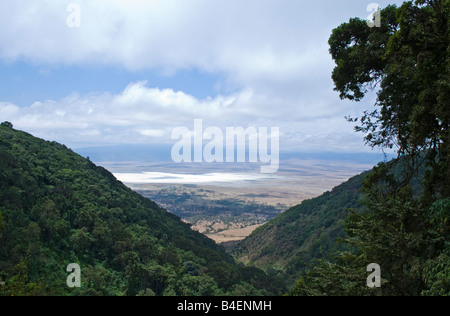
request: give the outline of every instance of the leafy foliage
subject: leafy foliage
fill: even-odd
[[[357,176],[316,198],[305,201],[281,214],[256,230],[240,244],[235,252],[235,256],[244,262],[267,270],[276,269],[283,271],[289,284],[302,273],[308,270],[311,264],[318,259],[326,258],[339,249],[345,249],[335,241],[344,236],[344,222],[350,208],[362,209],[363,205],[359,202],[363,196],[361,192],[362,183],[368,174],[367,172]]]
[[[450,192],[449,139],[450,109],[448,101],[449,85],[449,44],[448,23],[450,0],[418,0],[414,2],[406,2],[399,8],[391,6],[382,11],[384,23],[381,28],[370,29],[358,19],[353,19],[334,30],[330,40],[330,52],[337,65],[332,75],[341,97],[359,101],[364,97],[368,87],[380,86],[376,106],[380,108],[372,112],[366,111],[361,119],[349,119],[361,123],[355,130],[365,132],[366,142],[371,145],[398,149],[398,158],[394,163],[380,164],[368,178],[363,187],[366,195],[364,203],[368,211],[354,212],[347,218],[345,243],[353,248],[351,252],[337,252],[335,264],[325,262],[316,266],[298,282],[291,295],[307,295],[314,293],[357,295],[449,295],[449,202]],[[380,289],[372,290],[363,289],[364,267],[371,262],[377,262],[382,268],[382,285]],[[414,187],[421,169],[426,171],[419,191]],[[361,282],[354,286],[358,278]]]
[[[431,200],[436,195],[450,195],[450,186],[446,180],[450,178],[449,151],[450,116],[449,95],[450,87],[449,28],[450,4],[448,0],[405,2],[400,8],[389,6],[381,11],[382,21],[381,27],[369,28],[365,21],[355,18],[333,30],[329,42],[331,55],[336,64],[332,77],[335,83],[335,90],[339,91],[342,99],[361,101],[369,90],[379,87],[375,111],[365,111],[361,118],[349,118],[353,122],[359,122],[355,130],[365,133],[365,140],[371,146],[380,146],[384,148],[395,148],[403,159],[409,157],[411,162],[417,162],[416,158],[426,152],[426,162],[430,167],[425,192]],[[411,165],[409,170],[414,170],[419,166]]]
[[[63,145],[44,141],[2,125],[0,129],[0,280],[6,283],[0,289],[0,295],[213,295],[235,293],[237,286],[242,286],[249,292],[260,295],[277,294],[264,289],[265,284],[245,280],[243,268],[236,265],[231,257],[211,240],[192,230],[176,216],[167,212],[116,180],[108,171],[77,155]],[[81,267],[81,288],[69,289],[66,284],[68,274],[65,270],[69,263],[78,263]],[[264,273],[257,278],[263,279],[268,277]]]

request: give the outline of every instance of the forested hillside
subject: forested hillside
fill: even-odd
[[[328,256],[339,248],[338,239],[343,236],[344,221],[348,214],[348,209],[352,208],[360,210],[364,206],[360,203],[361,197],[361,187],[367,172],[357,176],[316,198],[307,200],[283,213],[259,228],[239,244],[235,252],[237,258],[245,263],[265,269],[274,269],[283,271],[291,281],[297,276],[308,269],[318,259]]]
[[[281,286],[269,278],[261,270],[240,267],[220,248],[211,240],[192,230],[176,216],[169,213],[125,186],[114,178],[108,171],[73,152],[63,145],[38,139],[26,133],[14,130],[11,123],[3,123],[0,127],[0,282],[5,283],[0,288],[0,295],[220,295],[259,295],[276,294]],[[66,280],[69,274],[65,268],[72,263],[80,264],[82,286],[78,288],[68,288]]]
[[[330,53],[336,65],[331,76],[341,99],[361,101],[370,90],[377,89],[377,98],[373,108],[364,110],[359,117],[348,118],[355,126],[356,131],[363,133],[366,144],[383,149],[396,149],[398,157],[394,163],[382,164],[376,167],[363,185],[365,212],[353,212],[347,217],[345,225],[346,236],[343,241],[352,251],[338,251],[332,260],[323,261],[298,280],[295,288],[291,291],[291,295],[367,295],[412,296],[425,295],[449,296],[450,292],[450,111],[449,101],[450,83],[449,29],[450,0],[418,0],[404,2],[400,7],[388,6],[378,12],[382,19],[377,28],[358,18],[353,18],[334,29],[329,39]],[[417,191],[415,181],[421,170],[425,170],[421,183],[421,190]],[[369,276],[367,271],[376,271]]]

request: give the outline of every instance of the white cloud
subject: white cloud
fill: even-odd
[[[140,130],[139,132],[141,135],[146,136],[153,138],[159,138],[163,137],[166,133],[164,130],[160,130],[144,129],[145,130]]]
[[[58,101],[50,100],[34,103],[28,107],[19,107],[10,103],[0,103],[0,119],[13,121],[16,127],[32,132],[49,139],[50,135],[59,134],[58,140],[72,143],[76,142],[83,143],[108,142],[109,136],[116,142],[148,142],[148,138],[155,138],[162,142],[170,140],[170,132],[173,127],[181,125],[189,126],[202,112],[207,113],[206,118],[218,119],[228,108],[233,109],[240,95],[219,96],[200,100],[183,92],[169,89],[146,88],[145,81],[129,84],[120,94],[113,95],[108,93],[84,95],[72,94]]]
[[[81,9],[81,28],[71,28],[67,26],[67,2],[50,0],[31,1],[27,0],[2,0],[0,4],[0,59],[11,60],[22,58],[38,64],[94,64],[119,65],[132,70],[146,69],[161,69],[169,73],[181,69],[195,68],[210,72],[225,72],[231,81],[241,84],[276,82],[284,83],[299,79],[330,66],[326,43],[332,28],[356,15],[367,17],[366,4],[356,0],[338,3],[324,0],[310,1],[275,0],[130,0],[75,0]]]
[[[328,53],[327,41],[332,29],[353,16],[367,17],[366,4],[356,0],[341,1],[253,0],[73,0],[81,7],[81,28],[69,28],[66,23],[68,2],[49,0],[1,0],[0,5],[0,61],[12,62],[20,60],[39,66],[82,66],[118,67],[129,71],[156,70],[173,76],[180,70],[197,70],[214,74],[223,74],[225,79],[219,84],[232,87],[231,92],[199,99],[186,92],[148,87],[145,81],[131,83],[120,93],[71,94],[59,100],[38,100],[29,107],[19,107],[11,103],[0,103],[0,120],[11,120],[18,127],[48,139],[54,139],[72,146],[91,144],[163,142],[170,141],[171,130],[177,126],[192,127],[194,118],[202,118],[205,125],[223,127],[229,126],[253,126],[280,127],[282,145],[299,148],[363,148],[360,135],[355,136],[350,125],[342,117],[355,113],[355,105],[340,101],[330,78],[333,64]],[[383,6],[391,1],[377,1]],[[75,81],[73,91],[77,90]]]
[[[13,117],[19,112],[20,108],[17,106],[13,104],[4,102],[0,102],[0,117]]]
[[[353,142],[349,143],[348,139],[354,139],[352,128],[341,116],[326,115],[329,105],[323,102],[296,104],[297,100],[271,98],[263,94],[258,94],[250,90],[245,90],[225,96],[220,95],[214,98],[199,99],[180,91],[147,87],[145,81],[128,84],[121,93],[115,94],[104,93],[83,95],[72,94],[60,100],[49,100],[35,103],[28,107],[19,107],[9,103],[0,103],[1,120],[11,121],[17,128],[25,130],[43,138],[60,141],[72,147],[126,143],[143,144],[172,143],[171,134],[175,127],[184,126],[191,130],[195,119],[202,118],[204,127],[218,127],[225,131],[226,127],[280,127],[282,151],[291,148],[306,150],[325,146],[330,149],[344,149],[343,139],[347,139],[345,149],[352,148],[361,149],[361,143]]]

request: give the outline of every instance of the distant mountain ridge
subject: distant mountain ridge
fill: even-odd
[[[95,162],[172,162],[171,153],[172,145],[118,145],[77,148],[72,150],[84,157],[88,157]],[[304,152],[280,151],[280,161],[295,159],[323,161],[337,161],[341,162],[345,161],[354,163],[375,164],[383,160],[390,160],[394,156],[391,154],[387,154],[372,152],[348,153],[330,152]]]

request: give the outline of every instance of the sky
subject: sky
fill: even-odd
[[[172,144],[171,133],[177,126],[193,129],[194,119],[202,119],[205,127],[278,127],[280,131],[280,151],[311,151],[362,152],[372,150],[364,145],[363,135],[355,133],[352,126],[344,117],[349,115],[356,116],[375,105],[374,93],[359,103],[341,100],[330,79],[334,64],[328,52],[328,39],[333,29],[353,17],[368,18],[367,8],[371,1],[351,0],[334,1],[260,0],[81,0],[74,1],[47,0],[1,0],[0,5],[0,121],[11,121],[16,128],[48,140],[54,140],[73,148],[128,144],[139,145]],[[401,5],[402,1],[380,1],[376,1],[382,8],[389,4]]]

